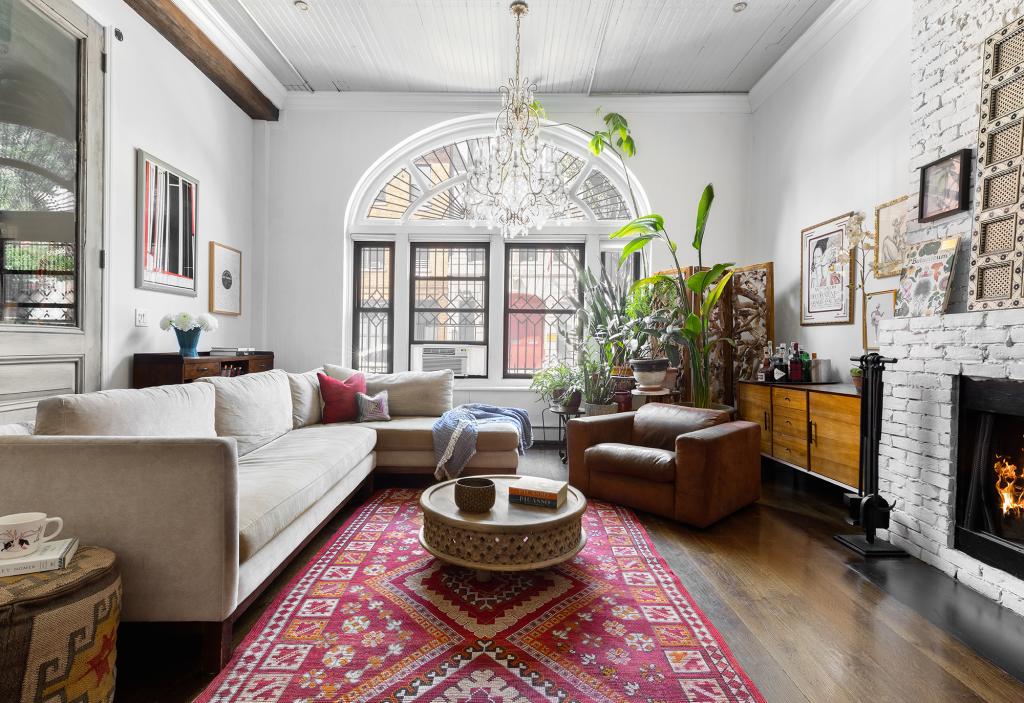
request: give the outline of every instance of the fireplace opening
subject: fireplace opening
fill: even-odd
[[[958,455],[956,492],[957,498],[955,547],[988,564],[1024,578],[1024,382],[1018,381],[961,377],[959,385],[957,435]]]

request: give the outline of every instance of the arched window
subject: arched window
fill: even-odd
[[[410,137],[383,156],[366,172],[349,200],[345,223],[353,294],[351,336],[345,345],[353,366],[371,372],[452,367],[466,378],[527,378],[544,365],[557,360],[573,361],[575,353],[562,332],[575,320],[575,302],[579,297],[578,266],[614,268],[617,275],[639,277],[639,258],[622,268],[617,265],[621,243],[607,237],[640,210],[649,211],[644,193],[613,153],[596,156],[588,150],[585,136],[568,127],[545,126],[541,137],[561,171],[569,197],[568,206],[525,236],[505,241],[500,233],[468,218],[465,193],[474,154],[487,154],[495,117],[483,115],[445,122]]]

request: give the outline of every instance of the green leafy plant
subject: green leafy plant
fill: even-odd
[[[566,398],[577,392],[583,391],[579,371],[564,363],[557,363],[545,367],[534,374],[530,388],[534,391],[546,402],[550,404],[558,404],[561,399]]]
[[[580,372],[583,402],[598,405],[608,405],[614,403],[615,382],[609,365],[603,361],[599,355],[595,354],[584,348],[580,354]]]
[[[852,367],[848,370],[852,378],[863,377],[863,370],[858,366],[856,367]]]
[[[579,263],[577,269],[583,298],[573,298],[572,303],[577,310],[575,335],[578,347],[584,347],[589,339],[596,345],[604,362],[612,367],[624,367],[633,351],[628,338],[622,333],[631,321],[627,308],[630,298],[629,286],[626,282],[611,276],[604,269],[598,275]]]
[[[671,284],[675,289],[675,305],[658,311],[657,315],[667,322],[661,337],[662,341],[677,344],[687,352],[693,403],[697,407],[710,407],[710,375],[711,355],[716,345],[721,342],[732,343],[731,339],[712,335],[710,328],[711,316],[733,274],[732,264],[716,264],[705,270],[702,258],[702,248],[707,223],[714,197],[713,185],[707,184],[698,203],[696,227],[691,245],[698,255],[697,272],[685,277],[678,255],[678,247],[666,231],[664,217],[655,213],[635,219],[612,234],[612,238],[630,238],[622,252],[621,261],[655,242],[661,243],[673,258],[675,274],[656,274],[635,282],[634,288],[647,285]]]
[[[676,345],[686,352],[693,402],[696,407],[710,407],[710,375],[711,355],[718,343],[733,343],[732,339],[715,336],[710,329],[711,317],[733,274],[732,263],[715,265],[704,271],[702,252],[703,242],[714,195],[713,185],[708,184],[703,191],[698,204],[696,224],[691,245],[697,256],[697,272],[687,277],[679,260],[678,247],[666,230],[664,217],[656,213],[639,216],[612,234],[613,239],[630,238],[621,253],[620,266],[637,252],[646,258],[648,246],[658,241],[668,251],[675,265],[674,275],[658,274],[644,278],[634,284],[632,290],[653,285],[670,285],[675,291],[670,303],[646,318],[651,324],[644,328],[667,350]],[[551,126],[565,125],[589,136],[589,147],[596,156],[609,149],[622,164],[634,214],[640,211],[624,157],[637,155],[637,146],[627,119],[618,112],[601,113],[599,108],[598,113],[603,124],[601,129],[589,130],[569,122],[555,123]]]

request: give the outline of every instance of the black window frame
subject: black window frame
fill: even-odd
[[[351,353],[351,365],[353,369],[360,370],[359,361],[360,317],[362,313],[378,313],[386,310],[388,320],[386,341],[387,345],[387,369],[381,373],[393,373],[395,340],[394,329],[395,307],[395,243],[391,241],[380,241],[362,240],[353,242],[353,321]],[[389,303],[387,307],[360,307],[362,282],[362,251],[369,248],[384,249],[388,251],[389,260],[388,273]]]
[[[618,273],[619,268],[618,263],[621,257],[621,250],[613,249],[604,249],[600,251],[600,259],[602,270],[612,275],[614,273]],[[642,278],[642,267],[643,257],[642,252],[638,251],[630,255],[631,272],[632,279],[630,283],[634,283]],[[605,259],[606,256],[613,257],[616,267],[614,271],[607,271]]]
[[[525,250],[556,249],[562,249],[576,252],[578,264],[583,265],[586,260],[586,245],[582,242],[565,243],[561,242],[545,242],[519,243],[507,242],[504,247],[503,313],[502,366],[503,379],[533,379],[533,373],[509,373],[509,326],[510,314],[514,312],[518,314],[526,313],[543,314],[567,312],[558,310],[518,308],[513,311],[509,305],[510,299],[510,282],[512,257],[509,253],[515,249]],[[583,287],[577,271],[577,298],[582,301],[583,295]]]
[[[490,341],[489,329],[490,319],[490,242],[469,241],[465,242],[412,242],[409,246],[409,325],[408,340],[410,361],[412,357],[412,346],[417,345],[435,345],[446,344],[470,346],[481,346],[488,350]],[[454,341],[420,340],[416,338],[415,320],[417,312],[438,312],[453,313],[466,312],[475,314],[481,312],[481,309],[465,308],[422,308],[416,306],[416,281],[453,281],[462,280],[483,282],[484,298],[482,311],[484,315],[484,341]],[[418,251],[427,249],[481,249],[484,254],[484,276],[422,276],[417,273]],[[482,374],[467,375],[466,378],[487,378],[489,373],[489,358]],[[489,357],[489,351],[485,351],[485,358]]]

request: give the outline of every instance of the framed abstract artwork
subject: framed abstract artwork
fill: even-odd
[[[801,313],[800,322],[802,326],[841,324],[853,323],[853,258],[847,253],[847,228],[852,211],[802,230],[801,237]]]
[[[241,314],[242,270],[242,253],[237,249],[211,240],[209,244],[209,311],[216,314],[237,316]]]
[[[905,267],[902,274],[897,292],[895,317],[916,317],[931,316],[944,313],[948,304],[949,293],[960,239],[955,237],[943,240],[933,240],[915,245],[908,250]]]
[[[137,248],[136,287],[197,297],[198,180],[139,149],[137,153]]]
[[[920,170],[919,199],[919,210],[918,221],[923,223],[933,221],[968,209],[970,200],[971,166],[972,150],[964,149],[924,165]]]
[[[864,293],[863,304],[863,344],[865,351],[875,351],[879,349],[878,335],[881,322],[895,317],[896,300],[897,290],[887,290]]]
[[[875,250],[874,273],[876,279],[900,275],[904,264],[905,235],[910,203],[909,196],[906,195],[875,207]]]

